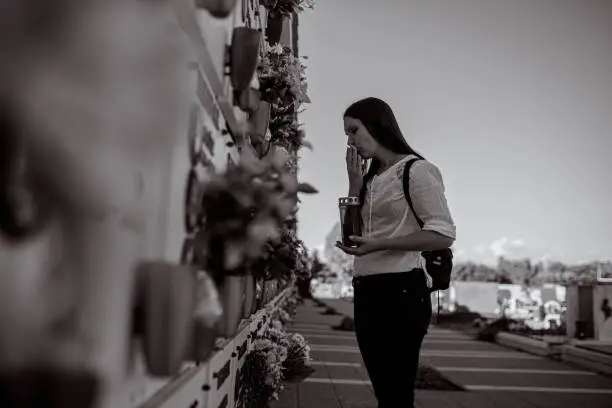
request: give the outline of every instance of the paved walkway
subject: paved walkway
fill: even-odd
[[[468,391],[442,391],[416,390],[416,406],[422,408],[612,408],[612,380],[587,372],[576,370],[561,363],[504,348],[494,344],[475,341],[464,334],[432,326],[425,340],[421,361],[435,367],[451,380],[464,386]],[[308,339],[312,347],[313,366],[316,370],[310,377],[299,383],[289,383],[271,408],[375,408],[377,404],[356,344],[354,333],[331,330],[331,326],[339,324],[343,316],[330,316],[321,314],[324,309],[309,302],[299,308],[293,325],[289,326],[288,330],[301,333]],[[324,300],[343,314],[352,316],[353,303],[341,300]]]

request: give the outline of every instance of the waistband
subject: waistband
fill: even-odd
[[[416,288],[427,288],[427,283],[424,269],[420,268],[415,268],[405,272],[385,273],[357,276],[352,279],[352,287],[364,286],[368,287],[377,286],[398,286]]]

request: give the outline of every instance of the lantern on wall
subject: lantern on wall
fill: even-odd
[[[246,27],[236,27],[233,31],[231,43],[229,50],[229,73],[232,86],[235,90],[241,91],[248,88],[256,71],[261,37],[261,33],[259,30]]]

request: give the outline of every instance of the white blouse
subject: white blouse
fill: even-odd
[[[368,182],[362,213],[364,236],[375,238],[391,238],[410,234],[419,231],[420,227],[410,208],[404,195],[402,178],[405,164],[408,160],[415,157],[411,155],[402,159]],[[440,171],[436,166],[425,160],[419,160],[412,165],[410,172],[409,191],[415,211],[424,223],[423,230],[434,231],[452,239],[456,239],[456,229],[444,194],[445,190]],[[383,273],[405,272],[415,268],[425,268],[425,263],[419,251],[384,250],[371,253],[355,258],[353,265],[355,276]],[[432,283],[428,275],[428,286]]]

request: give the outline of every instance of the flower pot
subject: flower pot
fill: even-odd
[[[187,349],[187,360],[195,361],[199,363],[205,361],[211,354],[214,350],[217,334],[217,324],[223,313],[220,297],[216,287],[210,276],[205,271],[199,271],[195,274],[196,280],[196,303],[193,330],[189,345]]]
[[[223,309],[223,314],[218,323],[218,329],[219,335],[228,338],[234,336],[242,318],[244,299],[244,286],[245,276],[239,276],[227,275],[222,278],[221,282],[216,285],[221,297],[221,301]]]
[[[261,103],[261,94],[259,90],[250,87],[241,91],[237,91],[235,94],[235,104],[243,111],[249,113],[255,112]]]
[[[255,294],[256,296],[255,280],[252,275],[247,275],[245,278],[245,295],[243,313],[243,318],[248,319],[255,310],[256,301]]]
[[[172,376],[180,369],[192,330],[195,305],[193,267],[175,265],[165,262],[142,262],[137,266],[136,289],[136,305],[135,328],[142,337],[143,348],[145,361],[148,372],[154,376]]]
[[[195,0],[195,4],[197,8],[204,9],[208,11],[213,17],[218,18],[225,18],[229,16],[234,9],[236,4],[237,0]]]
[[[232,39],[230,47],[230,79],[232,87],[236,90],[242,91],[248,88],[251,82],[257,67],[257,63],[259,55],[259,49],[261,37],[261,32],[256,29],[245,27],[236,27],[233,31]]]
[[[266,39],[269,44],[275,44],[279,43],[282,33],[284,24],[285,16],[279,13],[269,13],[268,17],[266,29]]]

